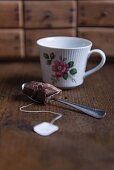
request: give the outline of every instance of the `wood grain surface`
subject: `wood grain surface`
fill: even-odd
[[[75,27],[76,25],[76,1],[67,1],[67,3],[64,1],[30,1],[26,1],[24,2],[25,18],[24,17],[25,24],[25,28],[68,28]]]
[[[94,48],[102,49],[105,53],[107,56],[114,57],[114,47],[113,49],[114,37],[113,39],[114,35],[114,29],[112,28],[103,28],[87,27],[78,27],[78,36],[81,37],[86,38],[92,41],[93,45],[93,49]]]
[[[113,5],[114,7],[114,1],[97,1],[93,0],[95,1],[79,1],[78,6],[78,25],[81,26],[109,26],[107,27],[111,26],[114,26],[114,22],[113,18],[114,14]]]
[[[16,1],[10,1],[12,2],[6,1],[0,1],[0,28],[18,28],[23,27],[23,8],[22,1],[18,1],[18,0]]]
[[[42,137],[33,132],[32,127],[37,124],[44,121],[49,121],[53,119],[53,115],[45,113],[41,114],[23,113],[19,111],[20,106],[25,105],[30,103],[31,101],[22,95],[21,88],[21,84],[28,81],[34,80],[41,81],[41,73],[39,63],[35,62],[19,63],[11,62],[9,63],[1,63],[0,66],[0,170],[70,170],[108,170],[106,169],[113,170],[114,168],[114,71],[114,64],[112,63],[106,64],[102,70],[87,78],[83,85],[71,90],[67,90],[63,91],[63,98],[70,101],[106,110],[107,116],[100,120],[90,117],[79,112],[66,107],[60,104],[54,103],[43,106],[37,105],[31,106],[30,110],[31,109],[38,110],[48,110],[55,111],[59,112],[63,114],[63,118],[55,123],[60,127],[59,131],[51,136],[47,137]],[[89,67],[93,67],[94,64],[89,64]]]
[[[23,49],[24,43],[24,33],[22,29],[0,29],[0,57],[1,55],[0,59],[14,58],[17,59],[15,58],[20,58],[24,56],[25,56],[24,51],[24,47]]]

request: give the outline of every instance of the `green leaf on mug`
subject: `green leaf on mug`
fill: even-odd
[[[55,56],[53,52],[51,53],[50,54],[50,58],[53,59],[55,58]]]
[[[68,77],[68,73],[64,73],[63,77],[66,81]]]
[[[73,75],[77,73],[77,69],[75,68],[74,68],[70,70],[70,74]]]
[[[46,53],[43,54],[44,58],[49,59],[49,55]]]
[[[47,60],[47,65],[51,65],[51,60]]]
[[[73,67],[74,65],[74,61],[70,61],[68,64],[69,68]]]

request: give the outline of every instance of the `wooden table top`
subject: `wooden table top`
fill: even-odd
[[[108,170],[106,169],[113,170],[114,168],[114,67],[113,63],[106,64],[100,71],[89,77],[85,81],[83,85],[71,90],[63,90],[63,98],[67,98],[67,100],[97,108],[101,108],[106,110],[107,114],[105,118],[99,120],[88,116],[77,111],[71,110],[60,104],[55,103],[42,106],[36,104],[29,109],[38,110],[47,110],[56,111],[62,113],[63,115],[62,119],[58,120],[56,123],[60,128],[60,130],[54,134],[48,137],[42,137],[37,134],[33,132],[32,127],[37,124],[44,121],[50,121],[54,116],[49,113],[44,113],[40,114],[36,113],[23,113],[19,111],[20,106],[25,105],[30,103],[31,101],[21,94],[21,84],[25,82],[33,80],[40,81],[41,79],[41,74],[39,64],[36,62],[21,63],[11,62],[9,63],[1,63],[0,66],[0,170],[77,170]]]

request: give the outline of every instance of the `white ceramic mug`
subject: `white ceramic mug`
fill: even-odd
[[[44,82],[52,84],[60,88],[72,88],[78,86],[82,84],[84,80],[84,78],[92,74],[98,70],[104,65],[106,58],[104,52],[99,49],[97,49],[91,50],[92,44],[92,42],[86,39],[75,37],[56,36],[58,37],[51,37],[43,38],[39,40],[37,40],[37,44],[39,45],[40,49],[40,57],[42,73],[43,80]],[[93,53],[97,53],[100,55],[101,59],[100,63],[95,67],[88,71],[84,71],[86,70],[87,61],[88,59]]]

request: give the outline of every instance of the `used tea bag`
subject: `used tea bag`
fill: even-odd
[[[28,96],[28,97],[36,102],[44,104],[48,103],[49,101],[54,99],[57,98],[61,98],[62,94],[62,91],[59,89],[50,84],[40,82],[33,81],[26,83],[22,84],[22,90],[24,94]],[[57,125],[53,125],[55,124],[53,123],[62,117],[62,114],[56,112],[41,110],[26,110],[26,108],[34,104],[35,103],[31,103],[31,104],[20,107],[20,111],[30,113],[51,113],[57,116],[50,121],[52,122],[41,122],[41,123],[34,126],[33,127],[33,131],[42,136],[48,136],[54,133],[59,130],[59,127]]]
[[[46,83],[39,82],[33,81],[30,82],[22,84],[22,89],[23,93],[33,100],[38,102],[44,104],[48,103],[49,101],[54,99],[57,98],[61,98],[62,94],[62,90],[61,90],[50,84]]]

